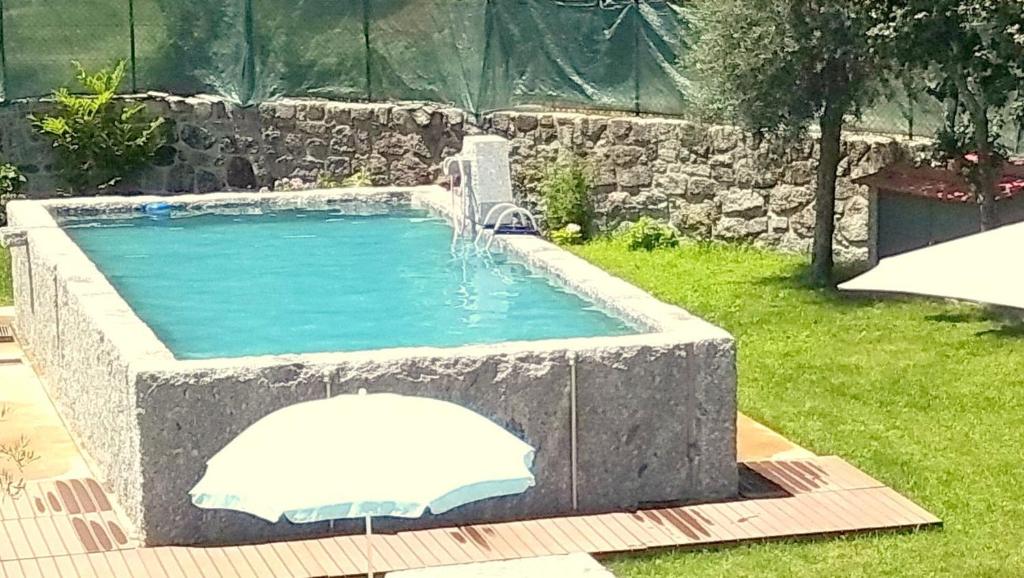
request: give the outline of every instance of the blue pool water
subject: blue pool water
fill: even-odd
[[[164,219],[77,220],[65,224],[66,229],[132,307],[180,360],[269,354],[364,350],[408,346],[449,346],[519,340],[630,334],[634,329],[502,255],[479,256],[470,251],[451,252],[448,224],[421,211],[401,210],[383,215],[363,216],[323,211],[285,211],[274,214],[241,216],[211,215]]]

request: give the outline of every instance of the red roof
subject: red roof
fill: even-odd
[[[904,163],[889,166],[874,174],[854,179],[854,183],[875,187],[879,192],[902,194],[935,199],[947,202],[974,202],[974,196],[969,184],[960,174],[944,168],[918,167]],[[997,195],[997,200],[1008,199],[1024,194],[1024,160],[1005,164]],[[969,155],[967,160],[975,160]]]

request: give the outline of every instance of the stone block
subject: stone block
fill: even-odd
[[[753,190],[745,189],[730,189],[720,195],[722,213],[728,216],[742,216],[751,217],[760,216],[765,213],[765,201],[763,195]]]

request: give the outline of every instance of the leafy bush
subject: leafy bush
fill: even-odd
[[[74,192],[97,192],[110,187],[126,177],[132,176],[149,164],[158,149],[166,140],[162,130],[164,118],[147,119],[143,112],[145,105],[115,102],[115,95],[125,76],[125,63],[122,59],[112,70],[105,69],[93,74],[87,73],[78,62],[76,80],[85,88],[87,94],[75,95],[63,87],[53,92],[57,110],[56,114],[30,118],[38,132],[51,140],[57,156],[58,174]]]
[[[547,228],[552,232],[574,224],[581,227],[580,236],[585,237],[591,228],[591,209],[589,195],[592,184],[592,180],[589,168],[583,161],[574,157],[563,158],[546,168],[541,176],[538,188],[544,202],[544,215]]]
[[[347,187],[365,187],[372,186],[373,182],[369,170],[364,167],[359,169],[347,177],[342,182],[342,186]]]
[[[369,171],[365,167],[359,169],[345,178],[339,180],[336,176],[326,172],[320,173],[317,178],[316,186],[320,188],[361,187],[368,187],[373,185],[372,177]]]
[[[0,226],[6,225],[6,205],[9,201],[24,197],[21,193],[25,178],[17,167],[8,163],[0,163]]]
[[[582,243],[584,239],[581,225],[572,223],[562,228],[551,231],[550,236],[552,241],[559,245],[574,245]]]
[[[644,216],[624,230],[623,236],[630,250],[650,250],[665,248],[673,248],[679,246],[679,236],[675,228],[668,224],[657,221],[646,216]]]

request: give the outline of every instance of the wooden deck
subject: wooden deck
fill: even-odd
[[[580,552],[598,555],[683,547],[701,547],[794,537],[826,536],[871,531],[913,530],[942,524],[939,519],[836,456],[762,461],[743,463],[742,499],[723,503],[437,529],[373,536],[374,567],[377,572]],[[175,547],[141,548],[127,537],[102,488],[92,479],[31,482],[22,498],[0,504],[0,576],[150,577],[347,576],[365,572],[365,536],[344,536],[234,547],[196,548]]]

